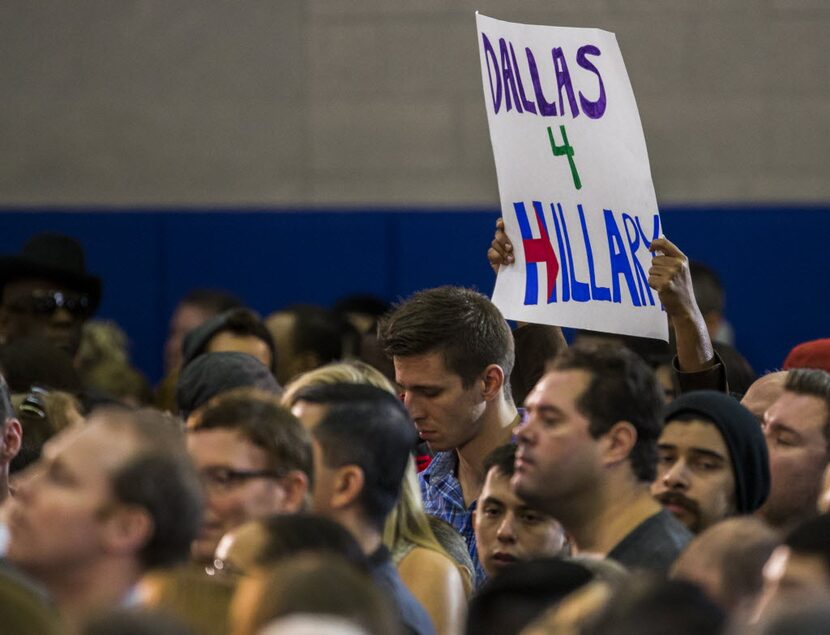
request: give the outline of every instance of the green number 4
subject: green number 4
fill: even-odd
[[[569,143],[564,125],[561,125],[560,130],[563,140],[563,145],[557,145],[552,132],[551,127],[547,127],[548,135],[554,156],[567,156],[575,187],[578,191],[582,186],[581,181],[573,159],[575,152],[573,148]]]

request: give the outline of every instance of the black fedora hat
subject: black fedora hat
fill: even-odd
[[[89,295],[91,313],[96,310],[100,302],[102,287],[101,278],[87,273],[85,263],[85,256],[82,246],[74,239],[64,235],[52,233],[42,233],[34,236],[27,241],[20,255],[0,256],[0,290],[6,283],[24,278],[36,277],[43,278],[62,284],[71,289]]]

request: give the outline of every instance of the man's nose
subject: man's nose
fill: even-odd
[[[664,484],[670,489],[677,490],[684,490],[689,488],[689,481],[688,466],[684,460],[680,459],[672,464],[664,474],[662,479]]]
[[[497,530],[497,537],[500,542],[515,542],[516,537],[515,534],[515,519],[512,513],[507,512],[504,516],[501,521]]]
[[[420,399],[418,399],[412,391],[404,391],[401,396],[404,404],[414,421],[423,416],[423,411]]]
[[[55,325],[71,325],[74,320],[74,315],[64,307],[61,306],[56,308],[51,315],[51,322]]]

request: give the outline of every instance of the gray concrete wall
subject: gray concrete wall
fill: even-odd
[[[616,32],[641,111],[659,201],[672,203],[830,201],[830,74],[826,57],[830,12],[829,0],[363,0],[110,0],[106,1],[4,0],[0,5],[0,205],[460,205],[497,205],[497,188],[483,104],[473,12],[529,23],[597,27]]]

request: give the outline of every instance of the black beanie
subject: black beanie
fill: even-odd
[[[723,393],[708,391],[696,391],[684,394],[669,404],[665,411],[664,421],[668,423],[684,414],[699,415],[701,419],[711,422],[718,428],[728,448],[732,464],[735,483],[737,511],[742,514],[752,513],[764,503],[769,493],[770,485],[769,458],[765,439],[757,419],[735,399]]]
[[[186,419],[190,413],[208,401],[214,396],[233,388],[248,387],[261,389],[279,396],[283,391],[269,369],[253,356],[237,352],[211,352],[200,355],[181,370],[176,391],[176,399],[180,415]]]

